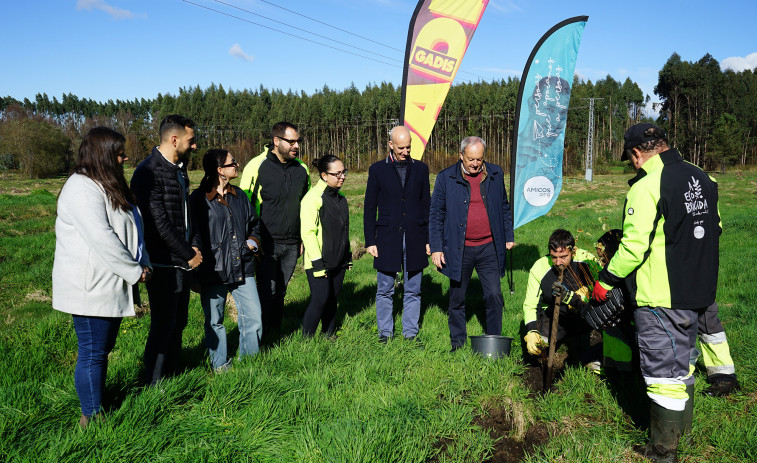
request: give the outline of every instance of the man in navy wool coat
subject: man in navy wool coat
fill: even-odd
[[[364,203],[364,230],[366,251],[374,257],[374,267],[377,271],[376,306],[379,342],[385,343],[393,337],[394,326],[393,315],[393,296],[397,272],[404,270],[404,303],[402,321],[402,334],[406,339],[418,341],[422,271],[427,266],[430,253],[428,241],[428,224],[430,195],[429,170],[426,164],[411,157],[411,135],[405,126],[396,126],[391,130],[388,144],[390,152],[387,158],[370,165]]]
[[[504,173],[500,167],[483,161],[486,145],[483,139],[474,136],[465,138],[461,144],[459,162],[441,171],[437,176],[431,202],[430,217],[430,243],[432,260],[435,266],[450,279],[448,320],[453,353],[463,346],[467,338],[465,306],[465,294],[475,267],[482,286],[486,309],[486,324],[485,331],[487,335],[501,335],[504,301],[501,289],[500,278],[506,275],[506,251],[514,246],[514,234],[509,204],[504,183]]]

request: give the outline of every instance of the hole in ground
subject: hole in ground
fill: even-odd
[[[522,461],[526,455],[531,455],[542,445],[546,443],[550,437],[549,430],[546,424],[542,422],[536,422],[527,429],[522,440],[517,439],[514,435],[517,427],[514,421],[513,413],[504,407],[492,407],[473,420],[473,424],[481,427],[494,441],[494,447],[491,457],[484,461],[488,463],[514,463]],[[440,461],[438,455],[444,454],[448,446],[453,444],[453,439],[443,437],[432,446],[436,449],[440,449],[439,453],[429,461],[434,463]]]

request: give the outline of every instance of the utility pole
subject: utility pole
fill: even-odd
[[[589,119],[587,139],[586,162],[586,167],[585,180],[590,182],[593,181],[593,145],[594,123],[594,100],[601,100],[604,98],[582,98],[585,100],[589,100]]]

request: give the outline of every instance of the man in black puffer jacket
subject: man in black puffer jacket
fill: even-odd
[[[191,222],[187,205],[189,186],[186,164],[190,153],[196,148],[194,122],[178,114],[164,117],[159,129],[160,143],[135,171],[131,183],[131,188],[144,219],[145,246],[154,264],[153,276],[147,287],[151,311],[151,324],[144,354],[146,384],[153,385],[177,370],[182,341],[182,333],[187,324],[191,271],[201,264],[202,258],[200,251],[190,245]]]

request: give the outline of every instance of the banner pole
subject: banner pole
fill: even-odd
[[[512,248],[508,250],[509,270],[509,281],[510,295],[514,294],[515,290],[514,289],[513,268],[513,260],[512,256],[513,252]]]

